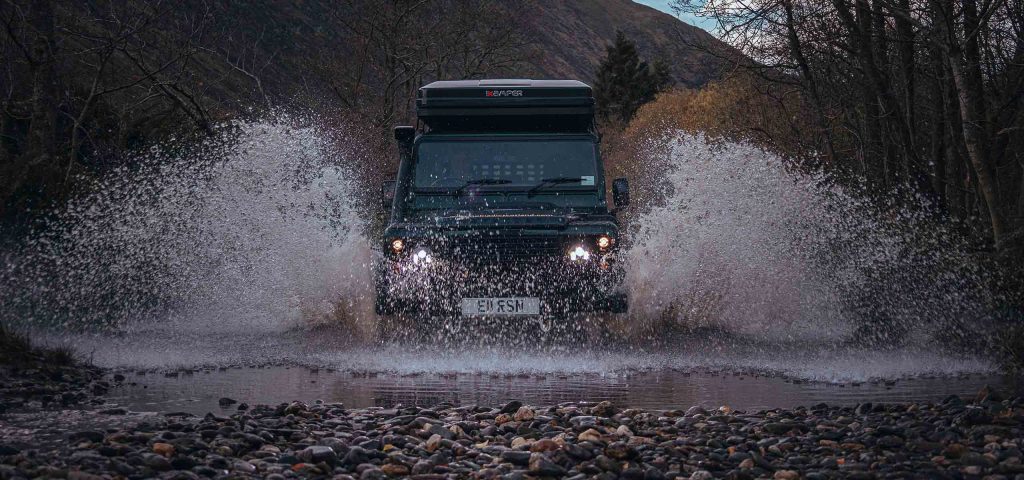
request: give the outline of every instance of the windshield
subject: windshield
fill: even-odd
[[[591,139],[531,139],[450,139],[425,141],[419,144],[414,165],[410,199],[412,208],[446,208],[472,206],[495,207],[518,203],[594,207],[597,199],[598,165],[595,144]]]
[[[469,181],[485,179],[501,180],[505,186],[534,186],[547,178],[560,177],[578,177],[583,186],[595,186],[596,162],[593,143],[585,140],[519,140],[505,141],[483,140],[462,140],[458,141],[432,141],[420,143],[415,169],[414,188],[459,188]]]

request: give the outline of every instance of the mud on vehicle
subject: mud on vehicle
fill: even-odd
[[[624,313],[629,305],[622,289],[623,271],[616,258],[621,239],[615,212],[608,203],[591,87],[573,80],[468,80],[435,82],[420,88],[416,99],[418,125],[394,128],[401,157],[396,179],[382,184],[382,205],[391,212],[374,266],[377,314],[414,318],[426,316],[471,319],[502,318],[557,320],[582,312]],[[626,179],[612,181],[613,205],[618,209],[629,204],[629,189]]]

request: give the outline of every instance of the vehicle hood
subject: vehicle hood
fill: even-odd
[[[449,231],[506,230],[542,230],[551,233],[562,231],[569,233],[600,233],[613,234],[617,233],[614,217],[608,214],[598,214],[581,212],[542,210],[525,210],[521,209],[509,210],[496,209],[488,210],[425,212],[411,215],[403,221],[394,223],[387,229],[389,234],[400,235],[428,234],[432,232]]]
[[[569,212],[509,210],[476,210],[468,211],[434,212],[416,215],[410,218],[410,223],[430,225],[435,227],[448,228],[504,227],[533,226],[555,228],[563,227],[572,221],[576,221],[585,216]]]

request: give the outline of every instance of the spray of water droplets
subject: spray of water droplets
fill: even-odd
[[[664,202],[634,219],[633,244],[626,253],[635,318],[645,322],[661,322],[688,327],[716,327],[765,339],[873,343],[877,346],[898,345],[934,346],[940,334],[956,335],[965,324],[978,325],[993,301],[985,287],[986,273],[969,258],[961,241],[920,209],[880,208],[818,176],[790,172],[783,159],[745,143],[716,143],[699,136],[679,134],[654,143],[648,156],[664,160],[669,193]]]
[[[151,367],[277,361],[327,365],[341,369],[417,372],[609,372],[617,369],[710,368],[764,369],[804,378],[840,380],[933,373],[982,372],[991,368],[987,361],[934,351],[941,336],[983,316],[990,303],[982,287],[985,277],[939,227],[918,228],[930,219],[908,210],[879,210],[821,178],[786,171],[784,160],[744,143],[715,143],[698,136],[674,135],[652,147],[646,157],[662,167],[669,194],[657,206],[640,207],[630,222],[630,238],[623,253],[632,308],[624,328],[657,332],[669,327],[711,327],[739,340],[734,345],[719,338],[710,349],[698,338],[660,350],[642,344],[631,350],[602,351],[600,347],[516,350],[461,348],[456,344],[335,348],[323,336],[373,335],[369,242],[353,200],[353,175],[344,155],[316,128],[286,117],[271,120],[230,122],[196,146],[171,143],[132,157],[129,165],[104,177],[5,255],[0,276],[0,318],[6,322],[79,334],[73,341],[102,365]],[[321,334],[314,326],[342,322],[347,326]],[[881,352],[878,346],[895,344],[902,349]]]
[[[203,331],[234,330],[274,330],[332,318],[339,309],[355,311],[365,307],[368,249],[360,231],[361,223],[351,203],[352,186],[343,160],[313,125],[299,125],[300,119],[283,117],[268,121],[239,121],[221,125],[215,135],[193,146],[171,142],[135,156],[70,203],[11,253],[0,278],[3,288],[0,297],[12,323],[57,328],[63,330],[118,331],[155,326]]]

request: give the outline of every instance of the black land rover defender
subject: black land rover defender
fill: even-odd
[[[615,258],[621,240],[614,210],[609,208],[595,122],[592,89],[582,82],[567,80],[471,80],[434,82],[421,88],[417,96],[418,127],[395,127],[401,158],[397,179],[382,185],[383,207],[391,210],[375,272],[377,314],[408,313],[470,317],[531,316],[537,318],[555,318],[577,312],[626,312],[628,299],[621,289],[623,273]],[[620,209],[629,203],[628,182],[619,178],[612,183],[613,204]]]

